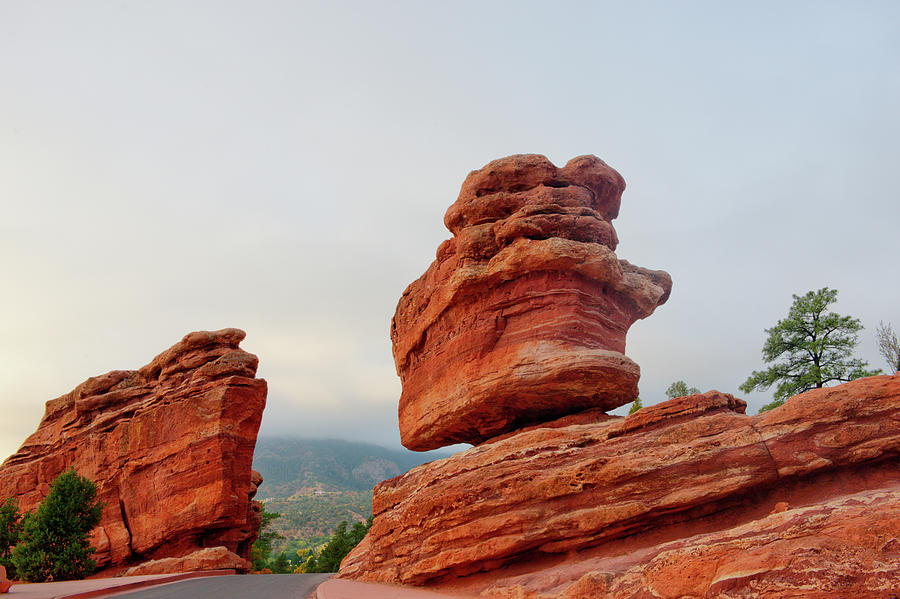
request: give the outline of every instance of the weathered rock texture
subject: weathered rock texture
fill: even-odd
[[[670,400],[619,419],[596,413],[533,427],[417,468],[377,486],[373,500],[374,522],[367,538],[342,564],[341,577],[451,588],[499,598],[538,599],[565,598],[838,597],[891,597],[900,592],[900,375],[874,377],[798,395],[778,409],[752,417],[744,415],[744,402],[716,391]]]
[[[399,409],[401,440],[409,449],[426,450],[460,442],[477,443],[520,427],[592,408],[611,409],[635,400],[640,368],[624,355],[626,332],[634,321],[649,315],[668,298],[671,287],[669,274],[636,267],[616,257],[617,236],[610,221],[617,216],[625,182],[617,172],[594,156],[581,156],[558,168],[540,155],[516,155],[489,163],[466,178],[457,201],[447,211],[444,222],[454,236],[439,246],[436,259],[423,276],[409,286],[399,302],[391,327],[394,357],[403,388]]]
[[[123,572],[122,576],[132,576],[164,574],[175,572],[189,572],[215,570],[222,570],[249,571],[251,567],[251,562],[239,556],[222,546],[217,546],[198,550],[183,557],[174,557],[148,561],[132,567]]]
[[[605,412],[636,398],[639,370],[624,354],[627,328],[667,299],[672,283],[665,273],[637,268],[615,257],[616,235],[609,221],[617,215],[624,181],[596,157],[578,157],[559,170],[542,156],[524,155],[496,161],[469,175],[444,222],[455,236],[439,248],[436,262],[402,296],[391,327],[394,357],[403,385],[399,415],[404,445],[423,450],[455,442],[476,443],[476,447],[422,466],[375,486],[371,532],[341,563],[340,578],[435,587],[460,594],[501,599],[659,599],[825,597],[900,597],[900,375],[875,377],[797,395],[780,408],[750,418],[741,399],[715,391],[678,398],[618,418]]]
[[[182,557],[207,547],[224,547],[228,552],[246,560],[258,532],[261,508],[252,498],[262,479],[250,467],[266,396],[266,381],[255,378],[258,359],[238,347],[246,333],[233,328],[217,331],[191,333],[138,371],[115,371],[87,380],[69,393],[47,403],[46,412],[36,432],[27,439],[19,451],[0,465],[0,497],[17,496],[22,510],[33,510],[48,492],[51,480],[70,467],[97,483],[104,509],[100,526],[94,532],[95,559],[101,567],[118,567],[161,558]],[[228,555],[227,564],[203,563],[210,568],[234,568],[235,560]]]

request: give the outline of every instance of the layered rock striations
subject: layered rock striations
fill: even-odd
[[[900,376],[882,376],[801,394],[779,409],[752,417],[743,414],[744,402],[717,391],[681,398],[641,409],[628,417],[539,426],[419,467],[377,486],[373,501],[374,523],[363,544],[342,563],[341,576],[373,581],[456,586],[496,597],[779,597],[792,588],[836,589],[834,596],[877,596],[900,585]]]
[[[476,447],[422,466],[375,486],[371,532],[343,561],[339,576],[359,580],[431,586],[461,594],[502,599],[876,597],[900,597],[900,375],[869,378],[798,395],[776,410],[748,417],[743,400],[715,391],[678,398],[618,418],[605,412],[636,397],[637,366],[623,355],[626,330],[635,319],[647,316],[667,298],[671,283],[664,273],[635,268],[614,256],[616,236],[609,222],[617,213],[623,183],[617,173],[594,157],[577,158],[559,170],[541,156],[501,159],[470,175],[444,220],[455,236],[440,247],[435,264],[403,294],[392,325],[394,355],[404,388],[400,406],[400,430],[406,446],[419,450],[465,440]]]
[[[611,409],[635,400],[640,368],[624,355],[626,331],[635,320],[648,316],[668,298],[672,282],[666,273],[636,267],[616,257],[617,236],[611,222],[618,214],[624,179],[596,156],[581,156],[559,169],[541,155],[517,155],[495,161],[467,176],[457,200],[448,210],[444,220],[453,237],[442,244],[427,272],[407,288],[399,302],[391,327],[394,357],[403,388],[399,410],[402,443],[410,449],[427,450],[455,443],[478,443],[523,426],[591,408]]]
[[[222,558],[218,566],[211,560],[194,560],[212,566],[249,570],[250,547],[258,534],[261,506],[252,499],[262,478],[251,470],[252,456],[266,398],[266,381],[255,378],[258,359],[238,347],[246,333],[235,328],[190,334],[138,371],[115,371],[87,380],[69,393],[47,403],[45,414],[36,432],[27,439],[19,451],[0,465],[0,497],[17,496],[21,511],[34,509],[48,492],[51,480],[70,467],[95,482],[104,505],[102,519],[92,538],[98,566],[115,568],[163,558],[183,558],[209,547],[223,547],[215,555]]]

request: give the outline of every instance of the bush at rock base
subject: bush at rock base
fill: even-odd
[[[56,478],[50,487],[50,492],[35,512],[31,512],[23,518],[20,542],[12,551],[11,559],[19,578],[29,582],[69,580],[83,578],[95,571],[96,565],[91,556],[95,550],[88,542],[88,534],[100,523],[102,504],[97,499],[97,488],[93,482],[70,469]]]
[[[18,511],[18,501],[14,498],[8,498],[0,507],[0,566],[6,568],[8,576],[15,579],[16,573],[11,560],[11,551],[18,541],[21,530],[21,517]]]
[[[344,521],[339,524],[330,540],[317,555],[311,555],[304,566],[304,571],[312,573],[322,573],[337,572],[344,557],[363,540],[372,524],[373,520],[371,516],[366,523],[358,522],[348,531],[348,522]]]

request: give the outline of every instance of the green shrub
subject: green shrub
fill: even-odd
[[[283,536],[274,531],[266,530],[271,524],[273,520],[281,517],[281,513],[270,512],[263,510],[261,516],[258,538],[251,547],[251,555],[252,569],[255,571],[260,571],[268,567],[271,569],[270,558],[272,551],[272,544],[274,540],[284,538]]]
[[[8,498],[0,507],[0,566],[6,567],[7,575],[11,578],[16,578],[16,572],[11,560],[11,553],[12,549],[18,542],[21,529],[21,517],[18,511],[18,501],[14,498]]]
[[[292,573],[293,567],[286,553],[281,551],[273,561],[271,569],[274,574],[281,574]]]
[[[319,572],[324,573],[337,572],[341,562],[346,556],[366,535],[372,524],[373,519],[371,516],[366,523],[358,522],[354,524],[350,531],[347,530],[348,525],[347,521],[343,521],[339,524],[329,542],[325,545],[317,556],[310,556],[304,568],[306,572]]]
[[[50,492],[35,512],[31,512],[23,518],[20,542],[12,551],[12,562],[20,578],[30,582],[69,580],[84,578],[95,570],[96,564],[90,555],[95,551],[88,541],[88,534],[100,523],[102,504],[98,499],[96,485],[88,479],[77,474],[73,467],[55,479],[51,485]]]

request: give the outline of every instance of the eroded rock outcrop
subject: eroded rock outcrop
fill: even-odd
[[[618,212],[622,178],[595,157],[577,158],[560,170],[538,155],[505,158],[471,174],[444,220],[455,236],[439,248],[437,262],[403,294],[391,327],[395,359],[401,379],[400,427],[405,445],[419,450],[462,440],[477,446],[418,468],[375,486],[371,532],[342,562],[339,576],[358,580],[429,586],[462,595],[505,599],[660,599],[900,596],[900,375],[872,377],[795,396],[778,409],[750,417],[742,400],[715,391],[678,398],[618,418],[605,411],[635,397],[638,367],[623,355],[626,330],[635,319],[647,316],[668,296],[670,281],[664,273],[637,269],[614,257],[615,234],[609,222]]]
[[[804,393],[778,409],[752,417],[743,414],[744,402],[715,391],[652,405],[624,418],[535,427],[416,468],[376,487],[373,501],[374,523],[365,541],[342,563],[341,576],[373,581],[441,585],[479,591],[490,597],[779,597],[788,589],[834,589],[836,596],[874,596],[900,587],[900,376],[880,376]]]
[[[266,398],[266,381],[255,378],[258,359],[238,347],[246,333],[235,328],[190,334],[138,371],[115,371],[87,380],[69,393],[47,403],[45,414],[36,432],[0,468],[0,497],[18,496],[21,511],[34,509],[49,491],[49,482],[69,467],[96,482],[104,508],[100,526],[94,532],[95,559],[100,567],[119,567],[162,558],[180,558],[209,547],[223,547],[227,553],[246,560],[258,532],[261,509],[252,499],[262,478],[251,470],[252,456]],[[204,563],[214,569],[242,563],[228,556],[228,564]]]
[[[611,222],[618,214],[624,179],[596,156],[581,156],[559,169],[540,155],[517,155],[495,161],[467,176],[457,201],[447,211],[444,222],[454,236],[439,247],[434,264],[404,292],[391,324],[394,359],[403,385],[399,414],[402,443],[410,449],[427,450],[455,443],[478,443],[520,427],[592,408],[611,409],[635,400],[640,368],[624,355],[626,332],[634,321],[649,315],[668,298],[672,281],[666,273],[636,267],[616,257],[617,236]]]

